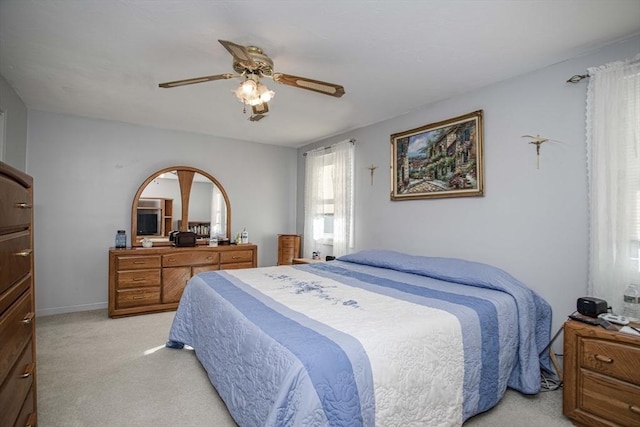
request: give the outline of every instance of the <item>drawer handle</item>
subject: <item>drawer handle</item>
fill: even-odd
[[[609,363],[613,363],[613,359],[609,357],[597,354],[593,357],[595,357],[595,359],[601,362],[611,364]]]
[[[137,277],[133,278],[133,281],[144,281],[145,279],[140,277]]]
[[[147,297],[143,296],[133,296],[132,299],[135,300],[139,300],[144,299]]]
[[[32,312],[29,312],[21,321],[22,323],[27,325],[32,323],[33,319],[35,316],[36,315]]]
[[[144,264],[144,261],[135,261],[132,263],[137,264]]]
[[[25,379],[30,377],[32,376],[35,369],[35,365],[36,364],[32,363],[25,366],[25,371],[23,374],[19,375],[19,378]]]
[[[32,204],[21,202],[17,203],[14,205],[18,208],[25,209],[30,209],[33,207]]]
[[[174,258],[169,258],[168,261],[170,262],[174,262],[177,260]]]
[[[16,256],[27,257],[32,254],[32,249],[25,249],[21,251],[15,253]]]
[[[214,257],[209,256],[205,259],[210,260],[214,259],[212,258]]]
[[[640,415],[640,407],[636,406],[638,405],[630,404],[629,406],[629,410],[634,413]]]
[[[232,256],[232,259],[236,260],[234,259],[239,259],[242,257],[238,256]]]

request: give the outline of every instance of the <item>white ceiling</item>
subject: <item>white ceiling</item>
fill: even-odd
[[[640,0],[425,0],[421,1],[307,0],[0,0],[0,72],[30,109],[50,111],[294,147],[406,113],[421,106],[544,67],[640,32]],[[217,39],[258,46],[274,60],[276,71],[344,85],[346,93],[341,99],[265,81],[276,93],[269,116],[258,122],[250,122],[232,92],[238,80],[224,80],[168,89],[157,88],[160,82],[232,72],[232,58]]]

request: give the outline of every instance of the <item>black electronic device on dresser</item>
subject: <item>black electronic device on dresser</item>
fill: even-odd
[[[593,297],[582,297],[577,299],[577,311],[581,314],[592,317],[598,317],[599,315],[607,312],[608,306],[607,302],[605,300]]]
[[[194,232],[172,231],[170,234],[170,240],[175,247],[195,247],[197,244],[196,239],[197,241],[197,237]]]

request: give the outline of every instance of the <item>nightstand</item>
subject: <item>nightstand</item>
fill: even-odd
[[[291,265],[294,258],[300,257],[300,249],[301,237],[300,235],[286,234],[278,234],[278,260],[277,265]]]
[[[585,324],[574,320],[568,320],[564,326],[564,363],[563,414],[571,419],[576,425],[591,426],[615,425],[628,426],[640,426],[640,337]]]

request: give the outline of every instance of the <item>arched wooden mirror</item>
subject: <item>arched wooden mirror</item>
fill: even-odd
[[[133,200],[131,220],[132,247],[142,246],[142,240],[146,238],[152,241],[154,246],[170,246],[169,235],[171,231],[194,231],[197,235],[197,244],[208,244],[210,235],[213,234],[219,237],[230,237],[231,223],[231,211],[228,197],[224,189],[214,177],[199,169],[183,166],[175,166],[160,170],[148,177],[139,188]]]

